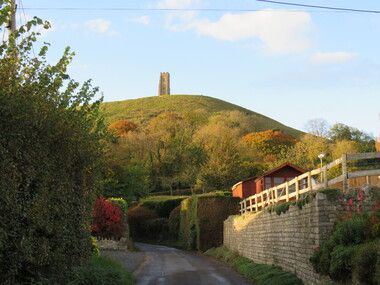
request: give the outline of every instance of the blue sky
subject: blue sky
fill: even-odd
[[[44,32],[42,40],[51,43],[49,60],[54,61],[62,54],[64,47],[70,46],[76,55],[69,72],[72,77],[80,82],[92,78],[94,86],[99,86],[106,102],[157,96],[159,72],[171,72],[171,94],[203,94],[233,103],[270,117],[287,125],[302,130],[309,119],[323,118],[331,124],[340,122],[377,136],[380,131],[380,13],[341,12],[281,5],[253,0],[180,0],[78,1],[18,0],[18,24],[35,15],[52,22],[52,30]],[[322,0],[296,0],[288,2],[380,11],[380,1]],[[157,9],[189,9],[185,11],[161,10],[150,10]],[[211,8],[224,10],[212,12],[205,10]],[[77,10],[69,10],[56,8],[85,8]],[[142,10],[127,10],[134,7]],[[94,8],[116,8],[111,10]]]

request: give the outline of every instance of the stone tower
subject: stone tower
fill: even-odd
[[[166,95],[170,95],[170,74],[167,72],[161,72],[160,74],[160,78],[158,92],[158,96]]]

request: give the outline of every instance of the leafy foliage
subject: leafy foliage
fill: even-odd
[[[286,134],[279,131],[268,130],[263,132],[251,133],[247,135],[242,138],[243,142],[251,147],[254,151],[262,153],[264,156],[272,154],[278,154],[285,150],[296,143],[296,139],[291,136]]]
[[[339,281],[351,281],[351,278],[357,279],[364,284],[378,284],[376,279],[379,274],[377,264],[380,259],[380,245],[379,241],[380,235],[377,230],[380,220],[379,211],[376,209],[368,213],[362,213],[354,215],[350,214],[344,216],[336,226],[331,237],[322,243],[320,248],[316,249],[310,260],[316,272],[328,275],[334,280]]]
[[[31,51],[38,35],[31,28],[41,25],[50,26],[37,18],[35,18],[10,36],[9,41],[0,44],[0,144],[0,205],[0,272],[3,284],[18,284],[38,281],[59,284],[64,283],[72,266],[87,262],[91,252],[90,230],[92,206],[99,171],[104,150],[105,129],[99,110],[100,101],[90,102],[99,89],[92,88],[90,80],[81,85],[70,78],[66,71],[73,56],[68,47],[56,64],[47,64],[46,57],[49,45],[45,43],[36,55]],[[1,2],[1,27],[10,8]]]
[[[95,236],[110,238],[111,237],[118,239],[122,238],[125,228],[125,221],[123,213],[119,206],[115,205],[113,202],[106,200],[102,197],[98,199],[98,200],[94,208],[93,217],[94,218],[93,223],[92,230]]]
[[[238,213],[240,199],[236,197],[214,196],[193,196],[181,202],[180,225],[180,233],[179,235],[182,246],[188,249],[204,251],[212,247],[219,246],[223,243],[223,221],[229,216]]]
[[[137,124],[127,120],[119,120],[110,125],[109,128],[110,130],[114,130],[114,133],[118,136],[122,137],[127,135],[129,132],[134,130],[137,128]]]

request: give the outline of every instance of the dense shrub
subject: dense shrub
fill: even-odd
[[[361,245],[357,250],[353,260],[353,267],[355,268],[354,277],[358,280],[363,284],[380,284],[380,282],[376,283],[375,278],[376,278],[375,273],[380,274],[380,268],[376,268],[376,264],[380,263],[380,240],[373,240],[375,241]]]
[[[98,199],[97,203],[94,208],[93,217],[93,225],[92,230],[94,235],[98,237],[110,238],[114,238],[119,239],[123,236],[125,229],[125,221],[124,216],[122,212],[118,206],[111,202],[101,197]]]
[[[72,266],[86,262],[91,255],[91,215],[94,198],[93,190],[97,185],[97,176],[104,148],[103,143],[105,130],[98,109],[100,101],[93,102],[92,98],[97,92],[88,81],[79,88],[79,84],[70,78],[66,71],[73,54],[67,49],[57,64],[45,62],[48,44],[43,44],[40,51],[33,49],[36,34],[29,29],[43,22],[35,18],[9,37],[9,42],[3,42],[0,46],[0,174],[0,275],[2,284],[27,284],[38,281],[59,284],[64,282]],[[4,25],[10,8],[2,1],[0,12],[0,30]],[[22,34],[27,29],[30,33]]]
[[[180,214],[181,206],[176,206],[178,207],[174,208],[170,214],[168,222],[169,232],[170,235],[175,238],[178,238],[179,234],[180,224]]]
[[[164,198],[157,200],[147,200],[140,203],[140,206],[145,207],[147,208],[155,211],[159,217],[164,218],[169,218],[171,211],[175,208],[180,205],[180,203],[186,198],[174,198],[170,197],[165,199]]]
[[[350,282],[353,279],[364,284],[378,284],[379,269],[380,251],[380,240],[378,236],[378,230],[380,218],[378,207],[375,211],[353,214],[349,213],[341,217],[338,221],[330,238],[324,241],[318,249],[316,249],[310,260],[316,272],[330,276],[333,280]]]
[[[94,255],[91,259],[89,264],[84,266],[75,267],[72,271],[68,285],[91,285],[95,284],[108,285],[125,285],[134,284],[134,279],[131,273],[127,272],[125,268],[119,263],[107,257],[102,256],[98,255]]]
[[[158,218],[158,217],[155,211],[140,206],[136,206],[134,207],[129,209],[128,212],[128,222],[130,230],[130,234],[132,238],[136,239],[145,238],[150,236],[150,234],[146,225],[146,222],[149,220]]]
[[[182,202],[181,206],[180,237],[180,241],[183,246],[188,249],[204,251],[212,247],[220,246],[223,242],[223,222],[231,215],[237,214],[239,211],[239,206],[240,198],[235,197],[213,196],[194,196]]]
[[[105,200],[108,201],[114,204],[115,205],[122,211],[123,217],[126,220],[128,212],[128,205],[126,201],[122,198],[109,198]]]

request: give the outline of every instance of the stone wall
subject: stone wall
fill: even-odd
[[[257,263],[275,265],[294,273],[306,284],[321,284],[329,282],[327,278],[316,274],[309,260],[315,250],[322,242],[330,236],[336,217],[346,212],[348,203],[354,205],[348,210],[353,212],[357,210],[359,205],[361,210],[371,210],[376,196],[380,196],[380,188],[371,188],[367,184],[366,186],[359,189],[351,189],[346,193],[329,200],[325,194],[317,193],[311,201],[300,209],[295,205],[290,207],[288,211],[278,216],[275,212],[269,213],[265,211],[257,213],[247,213],[243,215],[231,216],[224,222],[224,245],[231,249],[236,250],[243,256],[248,258]]]
[[[275,212],[269,213],[265,211],[258,213],[248,213],[241,216],[230,216],[224,223],[224,244],[231,249],[237,250],[241,255],[250,259],[257,263],[261,263],[279,266],[285,270],[295,273],[306,284],[318,284],[329,281],[315,273],[309,260],[315,248],[319,246],[322,241],[328,237],[333,227],[335,219],[338,213],[336,203],[330,202],[324,194],[318,193],[314,199],[300,210],[297,206],[290,206],[289,211],[278,216]]]

